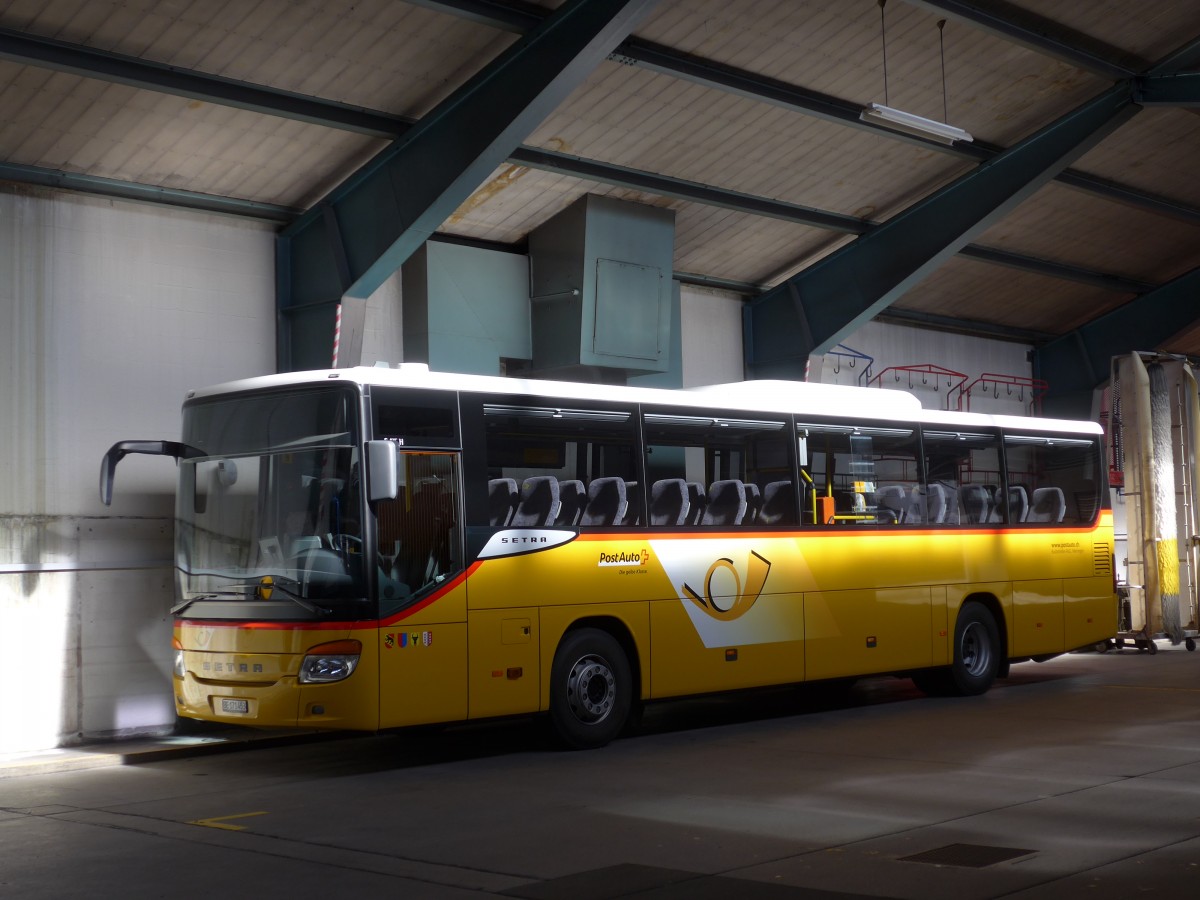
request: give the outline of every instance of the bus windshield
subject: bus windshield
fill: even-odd
[[[184,441],[195,455],[181,460],[176,513],[176,550],[179,611],[202,601],[204,616],[300,618],[330,614],[365,614],[367,592],[363,566],[361,472],[354,394],[337,388],[229,399],[184,406]]]

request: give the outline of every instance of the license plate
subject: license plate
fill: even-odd
[[[244,714],[248,713],[249,707],[248,700],[242,699],[222,699],[220,702],[221,708],[221,712],[226,713]]]

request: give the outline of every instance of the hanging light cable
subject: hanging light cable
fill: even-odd
[[[943,122],[948,122],[948,106],[945,67],[944,38],[944,28],[946,24],[946,20],[942,19],[938,21],[937,26],[939,33],[939,46],[943,100]]]

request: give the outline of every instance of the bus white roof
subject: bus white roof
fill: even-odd
[[[188,398],[211,398],[225,393],[345,381],[368,385],[505,394],[561,400],[608,401],[713,408],[731,411],[881,419],[942,425],[950,429],[997,427],[1027,430],[1102,433],[1099,424],[1091,422],[923,409],[918,399],[908,391],[777,380],[763,380],[711,385],[687,389],[669,389],[434,372],[424,365],[408,363],[393,368],[380,366],[308,371],[254,377],[189,392]]]

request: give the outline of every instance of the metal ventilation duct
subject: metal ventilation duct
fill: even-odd
[[[587,194],[532,232],[529,238],[533,372],[558,377],[600,377],[665,372],[670,364],[671,292],[674,234],[674,211]]]

